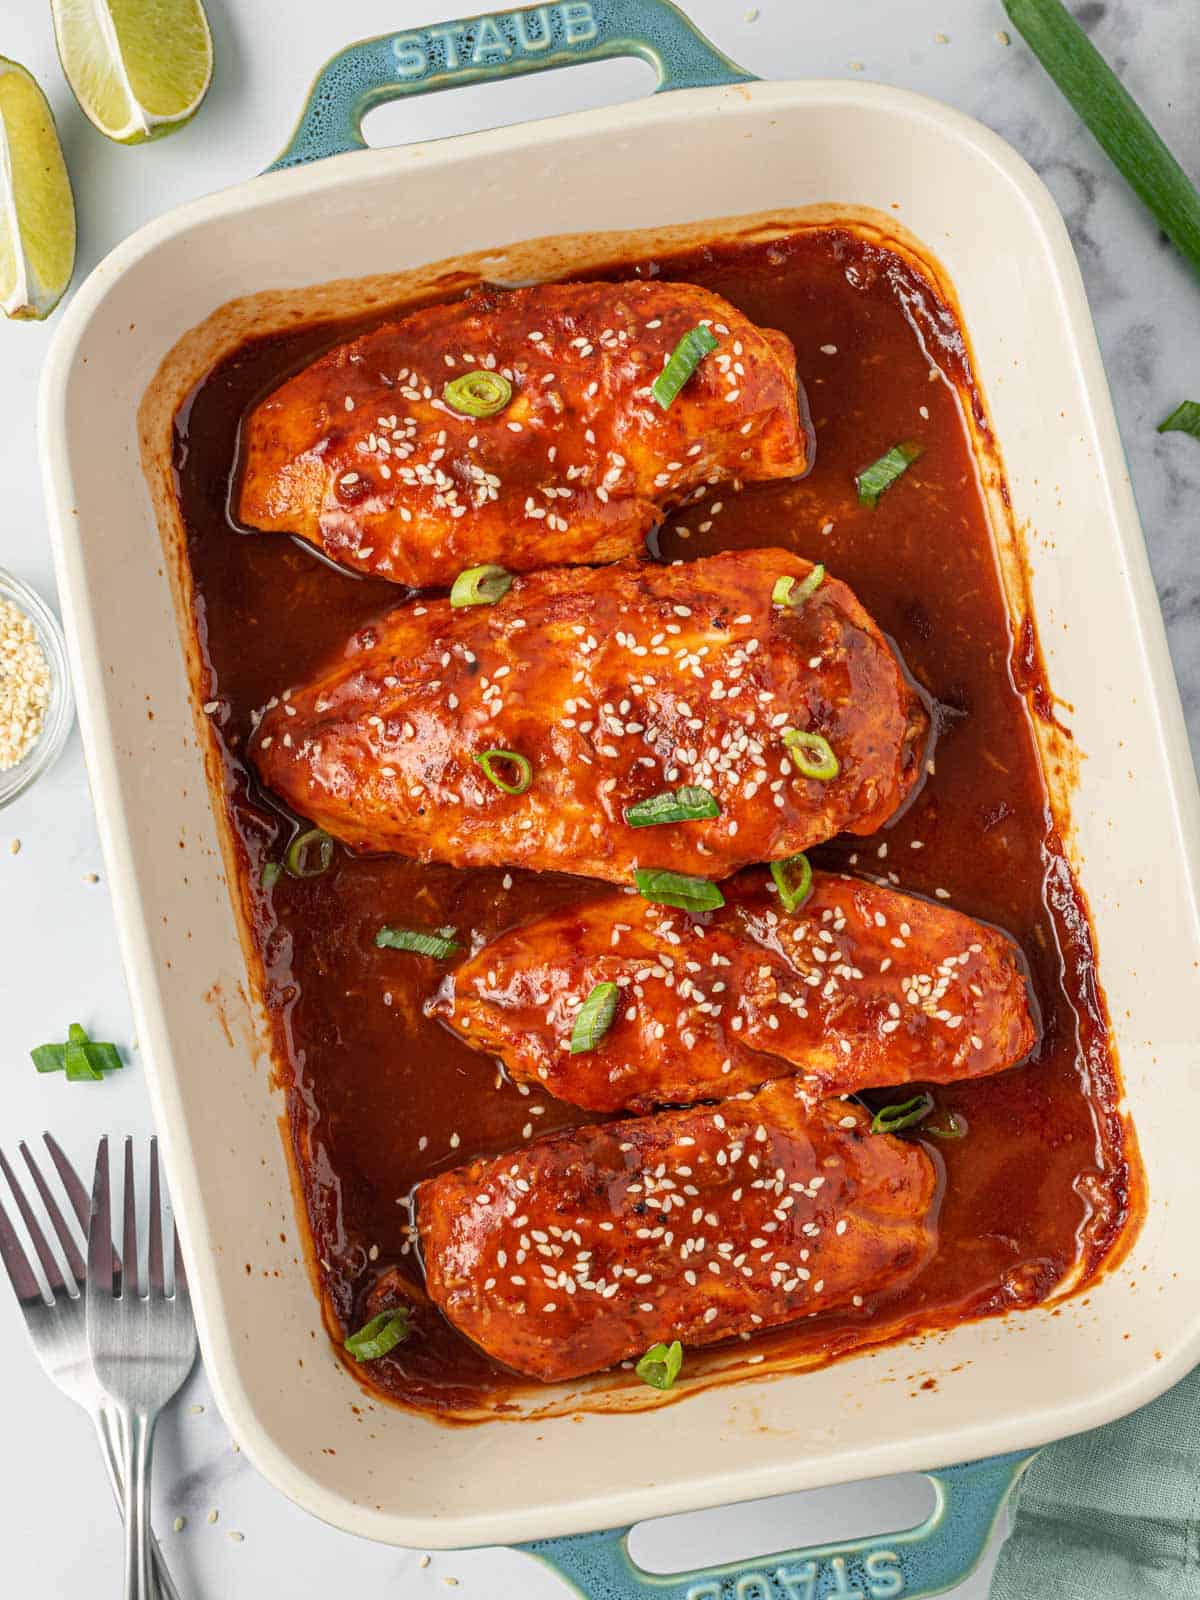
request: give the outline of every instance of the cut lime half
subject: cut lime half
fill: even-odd
[[[75,211],[70,182],[50,107],[35,79],[22,66],[0,56],[0,309],[9,318],[41,320],[50,314],[68,286],[74,266],[76,238]]]
[[[201,0],[50,0],[57,41],[64,72],[83,111],[100,131],[116,142],[132,144],[164,136],[191,120],[212,82],[213,57],[211,34]]]

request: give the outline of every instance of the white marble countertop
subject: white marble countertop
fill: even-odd
[[[694,18],[735,61],[767,78],[864,76],[926,92],[982,119],[1011,141],[1042,173],[1065,212],[1082,264],[1115,397],[1195,750],[1200,750],[1200,448],[1182,436],[1157,436],[1153,427],[1182,397],[1196,397],[1200,288],[1015,36],[1008,45],[1000,0],[857,0],[850,6],[802,6],[795,0],[684,0]],[[292,125],[314,71],[350,40],[455,14],[445,0],[353,0],[206,0],[218,50],[215,84],[197,121],[165,142],[128,151],[109,144],[86,123],[62,82],[45,0],[6,0],[0,50],[34,70],[52,100],[75,186],[81,227],[78,281],[117,241],[174,204],[245,178],[272,159]],[[9,1146],[50,1126],[85,1169],[100,1131],[148,1131],[150,1117],[137,1063],[95,1089],[34,1074],[26,1051],[78,1016],[99,1036],[129,1041],[132,1030],[78,737],[55,769],[0,817],[0,905],[3,909],[3,1141]],[[454,1579],[465,1598],[548,1600],[566,1589],[524,1557],[497,1550],[433,1556],[369,1545],[325,1527],[281,1499],[237,1452],[198,1372],[160,1430],[155,1515],[185,1600],[249,1600],[266,1586],[292,1600],[334,1591],[433,1597]],[[36,1600],[118,1593],[122,1544],[85,1419],[35,1368],[14,1303],[0,1288],[0,1409],[5,1486],[0,1521],[8,1593]],[[651,1527],[635,1550],[665,1570],[914,1523],[924,1514],[928,1486],[917,1478],[803,1495]],[[1200,176],[1200,42],[1191,8],[1177,0],[1086,0],[1076,10],[1184,163]],[[0,324],[0,563],[55,598],[35,454],[35,392],[50,327]],[[435,135],[633,97],[649,86],[640,63],[614,62],[380,109],[368,124],[375,142]],[[989,1561],[957,1596],[983,1600]]]

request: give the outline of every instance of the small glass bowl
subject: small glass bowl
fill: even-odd
[[[0,771],[0,810],[14,800],[51,766],[62,751],[74,719],[74,705],[63,633],[58,620],[34,590],[0,567],[0,599],[14,602],[30,619],[45,657],[50,676],[50,690],[41,730],[33,746],[16,765]]]

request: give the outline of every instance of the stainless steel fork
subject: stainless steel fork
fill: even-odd
[[[108,1144],[103,1137],[98,1151],[88,1235],[87,1290],[87,1337],[96,1377],[114,1411],[126,1466],[124,1491],[126,1572],[125,1600],[153,1600],[151,1582],[153,1538],[150,1525],[149,1496],[154,1428],[161,1410],[184,1382],[196,1358],[197,1342],[183,1262],[173,1224],[171,1228],[174,1263],[172,1291],[167,1293],[157,1141],[150,1141],[147,1293],[139,1291],[137,1216],[132,1139],[126,1138],[124,1156],[122,1272],[114,1273]]]
[[[32,1152],[23,1141],[18,1147],[60,1247],[61,1259],[50,1246],[40,1221],[2,1149],[0,1164],[46,1280],[44,1289],[1,1202],[0,1207],[0,1255],[24,1315],[34,1351],[50,1379],[93,1418],[112,1489],[120,1506],[124,1496],[123,1462],[114,1421],[94,1372],[88,1350],[84,1294],[85,1272],[82,1248],[91,1208],[87,1191],[64,1152],[49,1133],[42,1135],[78,1229],[68,1221]],[[160,1551],[154,1544],[155,1571],[161,1600],[180,1600]],[[121,1275],[121,1259],[114,1254],[111,1262],[114,1277]]]

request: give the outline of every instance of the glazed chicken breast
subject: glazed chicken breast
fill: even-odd
[[[1019,950],[1003,933],[952,910],[861,879],[817,872],[805,904],[789,915],[766,873],[747,874],[724,887],[726,905],[703,920],[620,893],[558,910],[494,939],[465,962],[430,1009],[474,1048],[498,1057],[516,1081],[535,1082],[561,1099],[600,1113],[725,1097],[792,1074],[809,1100],[911,1082],[938,1083],[978,1077],[1011,1067],[1038,1042]],[[581,1010],[600,985],[607,985],[613,1020],[598,1039],[572,1039]]]
[[[313,681],[288,692],[264,714],[250,752],[263,781],[299,813],[357,851],[390,852],[462,866],[502,865],[572,872],[625,884],[639,866],[719,880],[745,864],[785,857],[844,829],[869,835],[905,801],[922,767],[929,719],[883,636],[846,586],[828,577],[799,605],[774,603],[778,581],[816,578],[810,563],[779,549],[730,552],[676,567],[629,561],[603,570],[558,569],[517,579],[497,604],[455,608],[446,600],[409,602],[358,631],[333,663]],[[686,789],[691,820],[656,822],[664,796],[671,806]]]
[[[515,1152],[442,1173],[417,1188],[417,1217],[429,1295],[453,1325],[490,1355],[519,1372],[549,1383],[596,1372],[676,1338],[690,1349],[842,1306],[862,1306],[873,1295],[900,1287],[914,1277],[934,1253],[937,1180],[931,1160],[919,1144],[870,1133],[866,1114],[845,1102],[806,1108],[793,1083],[781,1081],[748,1098],[708,1107],[567,1130],[541,1138]]]
[[[519,572],[553,564],[604,563],[632,554],[667,508],[714,484],[794,477],[806,471],[812,454],[807,422],[800,414],[794,351],[785,334],[757,328],[722,298],[690,284],[633,282],[552,284],[430,306],[328,351],[261,401],[245,421],[237,515],[250,528],[297,533],[340,564],[411,586],[448,586],[463,569],[493,562]],[[718,341],[665,410],[650,388],[682,336],[702,325]],[[492,415],[463,414],[455,385],[475,373],[502,404]]]

